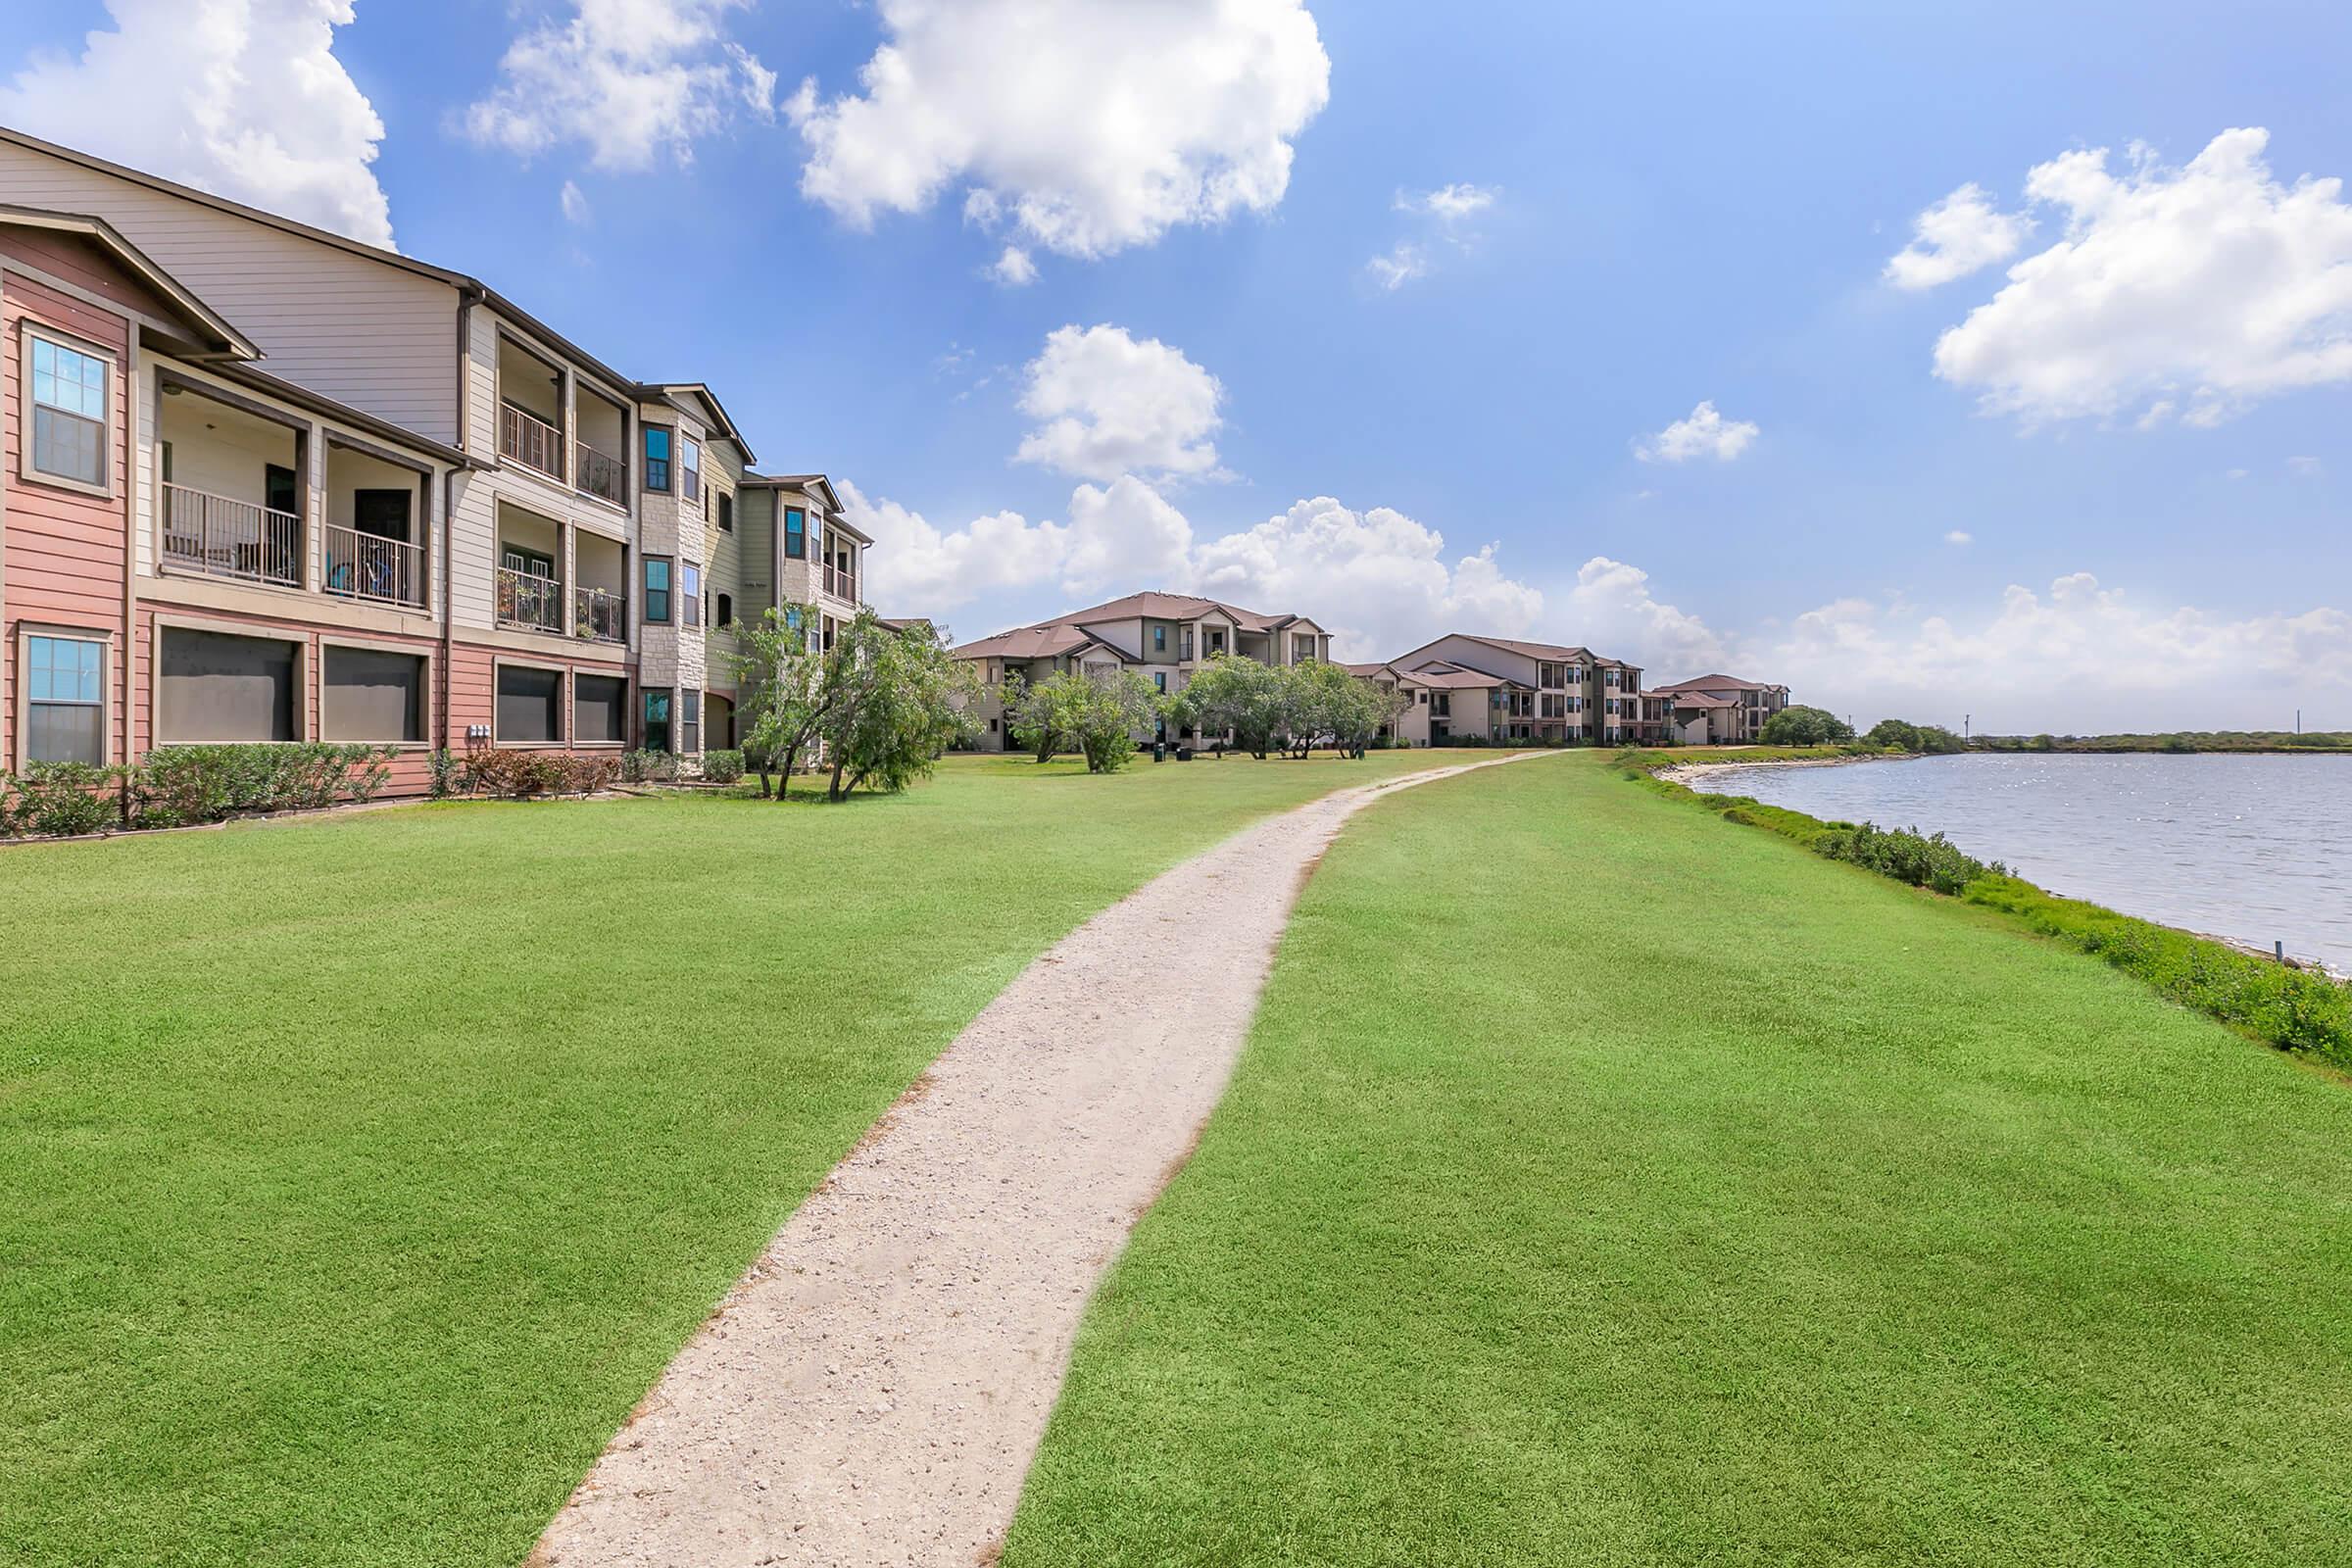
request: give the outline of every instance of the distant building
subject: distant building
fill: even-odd
[[[1655,738],[1643,720],[1640,696],[1642,668],[1584,648],[1455,632],[1446,634],[1379,665],[1352,666],[1380,684],[1393,684],[1412,695],[1412,708],[1396,724],[1396,735],[1411,745],[1443,744],[1476,735],[1494,742],[1621,744],[1629,740]]]
[[[1787,686],[1753,681],[1719,673],[1706,675],[1655,689],[1649,699],[1662,701],[1671,712],[1672,739],[1679,745],[1751,744],[1758,739],[1771,716],[1788,707],[1789,690]]]

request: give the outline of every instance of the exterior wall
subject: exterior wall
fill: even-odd
[[[575,741],[572,734],[573,712],[571,677],[578,673],[629,677],[628,663],[621,658],[564,657],[564,650],[524,650],[474,643],[458,643],[452,650],[449,708],[454,751],[462,752],[487,744],[525,750],[618,752],[633,743],[638,723],[637,687],[632,680],[629,692],[631,741],[615,744]],[[496,677],[502,663],[557,670],[565,675],[562,701],[563,741],[550,743],[526,743],[499,737],[496,726]],[[468,747],[464,739],[476,726],[485,727],[492,740]]]
[[[0,141],[0,203],[104,218],[143,252],[262,346],[271,373],[441,441],[456,439],[456,285],[375,260],[15,144]]]
[[[29,257],[9,235],[0,235],[0,757],[10,768],[21,764],[25,690],[20,656],[27,627],[52,627],[105,642],[102,681],[107,760],[120,762],[136,748],[135,735],[126,738],[122,683],[127,577],[130,405],[137,364],[130,319],[36,280],[23,270]],[[24,372],[27,322],[48,328],[67,341],[111,356],[106,466],[110,493],[98,496],[28,474],[23,459],[30,424]]]

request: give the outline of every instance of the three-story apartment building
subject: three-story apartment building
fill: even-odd
[[[1198,670],[1213,658],[1231,655],[1277,666],[1328,660],[1331,634],[1308,617],[1294,613],[1270,614],[1197,596],[1146,591],[957,647],[955,657],[975,664],[985,691],[977,716],[986,724],[988,749],[1007,749],[1001,692],[1008,673],[1033,682],[1057,671],[1136,668],[1163,694],[1179,693]]]
[[[1640,733],[1641,666],[1596,655],[1587,648],[1451,632],[1385,663],[1398,683],[1414,693],[1414,710],[1398,721],[1398,734],[1418,745],[1477,734],[1494,741],[1617,744]],[[1440,674],[1450,684],[1446,716],[1441,725],[1428,712],[1438,689],[1414,677]],[[1464,692],[1476,690],[1485,710],[1466,713]],[[1464,675],[1487,677],[1484,685],[1460,685]]]
[[[171,742],[349,739],[399,745],[393,789],[421,788],[432,747],[658,748],[691,756],[734,741],[732,622],[782,601],[824,605],[813,638],[858,611],[866,546],[821,474],[770,479],[709,386],[629,378],[477,280],[0,128],[0,297],[5,303],[11,466],[0,498],[1,755],[12,767],[54,754],[122,761]]]

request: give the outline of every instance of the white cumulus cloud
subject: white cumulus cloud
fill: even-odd
[[[1373,257],[1366,265],[1367,271],[1375,284],[1385,291],[1394,291],[1412,281],[1427,276],[1432,269],[1426,252],[1422,247],[1402,241],[1387,253]]]
[[[2063,218],[2063,234],[2053,245],[2015,263],[2004,287],[1939,337],[1933,362],[1938,377],[1978,392],[1981,409],[2033,423],[2135,415],[2153,423],[2174,415],[2193,424],[2212,424],[2287,390],[2352,380],[2352,212],[2335,177],[2279,182],[2267,165],[2265,129],[2224,130],[2184,167],[2168,167],[2140,148],[2119,172],[2106,149],[2073,151],[2034,168],[2027,178],[2028,197]]]
[[[1051,333],[1040,356],[1027,366],[1020,409],[1040,422],[1020,444],[1016,459],[1081,477],[1107,481],[1129,473],[1162,477],[1208,474],[1216,468],[1217,455],[1211,438],[1221,424],[1222,386],[1212,374],[1158,339],[1137,340],[1123,328],[1104,324],[1083,329],[1069,324]]]
[[[750,0],[575,0],[569,16],[543,22],[515,37],[501,59],[498,88],[464,112],[463,127],[473,140],[530,157],[571,142],[585,147],[595,168],[616,171],[646,171],[663,157],[687,162],[697,141],[718,131],[739,117],[773,121],[776,74],[726,34],[727,16]]]
[[[591,220],[592,211],[586,195],[574,181],[566,179],[560,190],[560,203],[563,214],[566,220],[576,225],[585,225]]]
[[[1003,251],[997,262],[988,269],[988,274],[995,280],[1008,287],[1022,287],[1035,281],[1039,274],[1035,262],[1029,252],[1017,246],[1007,245]]]
[[[1724,639],[1700,617],[1657,599],[1645,569],[1599,555],[1583,564],[1561,617],[1561,638],[1642,667],[1645,681],[1652,686],[1714,670],[1729,660]]]
[[[1497,199],[1498,190],[1466,182],[1454,182],[1424,193],[1398,192],[1395,204],[1398,211],[1430,217],[1446,225],[1457,224],[1492,208]]]
[[[1089,259],[1154,242],[1173,225],[1221,222],[1241,213],[1271,211],[1287,192],[1295,139],[1328,101],[1329,61],[1303,0],[1157,0],[1110,5],[1085,0],[876,0],[885,40],[860,72],[858,92],[823,99],[809,82],[786,106],[807,146],[802,192],[860,228],[885,212],[920,213],[952,187],[961,188],[967,218],[1014,227],[1026,240],[1058,254]]]
[[[106,0],[114,28],[90,31],[77,57],[37,57],[0,90],[1,123],[373,245],[393,247],[388,202],[371,170],[385,127],[333,52],[335,28],[353,21],[352,0]]]
[[[1979,612],[1939,614],[1849,597],[1798,616],[1780,642],[1754,651],[1748,661],[1796,689],[1797,697],[1863,719],[1890,714],[1957,725],[1961,712],[1972,712],[1979,731],[2076,732],[2284,726],[2294,706],[2352,706],[2352,613],[2328,608],[2230,617],[2187,607],[2144,607],[2085,571],[2058,577],[2044,593],[2011,584],[1995,604]]]
[[[1965,530],[1955,529],[1947,532],[1944,536],[1944,542],[1954,547],[1964,547],[1973,543],[1973,534]]]
[[[1672,423],[1654,436],[1636,443],[1636,456],[1644,462],[1678,464],[1701,458],[1727,462],[1739,457],[1761,433],[1758,425],[1750,421],[1726,420],[1711,401],[1701,401],[1687,418]]]
[[[2034,220],[2023,214],[2001,214],[1981,186],[1965,183],[1916,217],[1913,241],[1886,263],[1883,276],[1896,287],[1913,291],[1933,288],[2013,257],[2034,229]]]

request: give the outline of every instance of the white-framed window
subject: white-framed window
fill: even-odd
[[[103,764],[106,751],[105,691],[105,643],[95,639],[29,633],[24,640],[26,706],[24,755],[26,761],[73,761]]]
[[[681,432],[678,440],[679,462],[679,494],[682,504],[699,507],[703,501],[700,472],[702,453],[701,442]]]
[[[25,394],[32,413],[30,438],[24,449],[24,466],[28,475],[101,493],[107,493],[112,362],[107,358],[29,328],[24,339]]]

